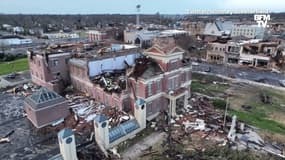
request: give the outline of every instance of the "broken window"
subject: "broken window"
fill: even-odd
[[[178,77],[177,76],[175,77],[170,78],[168,83],[169,87],[169,90],[173,90],[178,87]]]
[[[150,103],[147,103],[146,112],[147,116],[153,115],[152,114],[152,106],[153,108],[152,102],[148,102]]]
[[[58,65],[59,61],[57,60],[53,60],[53,65],[54,67]]]
[[[162,89],[161,85],[160,80],[158,80],[156,81],[157,93],[161,92],[161,87]]]
[[[148,85],[148,96],[151,96],[152,94],[152,83],[151,81]]]

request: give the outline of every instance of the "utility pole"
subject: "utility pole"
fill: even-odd
[[[226,120],[227,113],[229,101],[229,97],[227,95],[226,106],[224,118],[223,127],[225,130]]]

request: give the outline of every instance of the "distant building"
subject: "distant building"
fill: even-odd
[[[63,33],[59,32],[61,33],[46,33],[42,34],[42,37],[45,37],[49,39],[76,39],[80,38],[78,34],[76,33]]]
[[[124,33],[124,42],[127,43],[135,44],[144,49],[146,49],[152,46],[152,41],[157,37],[170,37],[182,35],[189,35],[189,32],[184,30],[165,30],[161,31],[155,30],[156,31],[140,30],[130,30],[132,31],[125,30]]]
[[[234,25],[231,32],[231,37],[234,37],[243,36],[247,38],[256,39],[263,39],[264,37],[265,29],[263,27],[259,27],[256,25]]]
[[[226,43],[217,42],[213,42],[208,44],[207,54],[207,58],[206,58],[208,62],[221,64],[230,63],[235,64],[246,65],[254,67],[260,67],[267,68],[272,67],[270,63],[272,59],[272,57],[276,56],[277,50],[277,48],[279,44],[279,42],[266,42],[259,40],[253,39],[255,40],[243,41],[229,41]]]
[[[8,30],[12,30],[13,28],[11,25],[7,24],[2,24],[2,28],[8,31]]]
[[[24,31],[25,31],[23,27],[15,26],[17,27],[13,27],[13,32],[17,34],[18,33],[24,33]]]
[[[181,24],[184,29],[184,30],[188,31],[191,35],[200,35],[204,33],[205,27],[205,23],[203,22],[182,22],[182,24]]]
[[[240,53],[241,47],[239,43],[238,42],[230,41],[226,44],[225,54],[227,58],[226,62],[229,63],[234,64],[238,64],[240,57]]]
[[[251,66],[256,67],[266,67],[264,68],[270,67],[270,63],[271,57],[272,56],[275,54],[277,49],[278,43],[274,42],[245,42],[241,44],[240,57],[239,63],[242,64]]]
[[[224,64],[227,60],[226,53],[225,55],[226,49],[226,44],[224,43],[212,42],[208,44],[207,55],[206,59],[208,62],[220,64]]]
[[[152,40],[156,37],[160,35],[160,32],[158,31],[139,30],[130,30],[132,31],[125,30],[124,33],[124,41],[125,43],[129,43],[137,45],[142,48],[149,48],[152,44]]]
[[[107,33],[103,31],[91,30],[87,32],[88,36],[88,38],[89,42],[93,42],[104,41],[107,37]]]
[[[224,36],[230,36],[233,25],[233,22],[229,21],[216,21],[212,23],[207,23],[205,27],[204,33],[203,33],[204,35],[213,36],[221,37]]]
[[[31,44],[32,42],[32,40],[30,39],[26,39],[22,37],[14,35],[9,35],[5,36],[0,36],[0,47],[1,45],[5,46],[18,45],[24,45]]]
[[[67,101],[62,97],[56,93],[45,88],[41,88],[40,90],[27,97],[24,102],[24,108],[28,118],[31,121],[35,127],[40,128],[50,125],[55,122],[66,117],[70,114],[69,109],[67,105]]]
[[[168,37],[175,36],[183,35],[187,35],[191,34],[187,31],[183,30],[163,30],[162,32],[161,30],[161,34],[160,32],[161,36],[170,36]]]

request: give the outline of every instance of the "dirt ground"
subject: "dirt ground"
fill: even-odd
[[[230,94],[231,94],[230,101],[230,107],[241,111],[245,111],[245,109],[241,106],[246,105],[247,105],[252,107],[251,112],[255,111],[256,112],[260,114],[265,114],[269,118],[285,125],[285,92],[268,88],[264,88],[253,86],[252,85],[237,83],[239,84],[231,84],[231,86],[226,92]],[[265,104],[261,101],[260,94],[262,93],[266,93],[270,98],[271,103],[267,104]]]

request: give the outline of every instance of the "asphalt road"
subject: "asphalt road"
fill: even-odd
[[[281,80],[285,80],[285,75],[280,73],[274,73],[270,71],[260,70],[254,68],[240,67],[232,66],[226,65],[228,66],[213,64],[203,63],[205,62],[201,63],[197,63],[196,65],[192,65],[193,69],[193,71],[197,71],[208,72],[214,74],[221,75],[233,78],[236,78],[248,80],[258,82],[272,85],[277,86],[281,86],[280,81]]]

